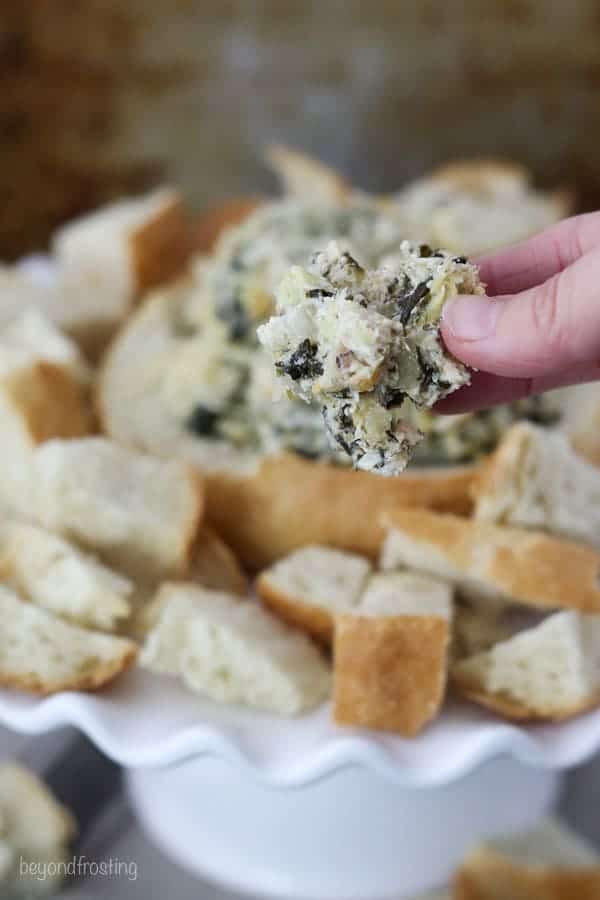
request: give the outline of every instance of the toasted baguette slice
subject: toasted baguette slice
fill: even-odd
[[[217,206],[202,213],[194,223],[191,229],[191,246],[194,253],[207,254],[212,252],[222,234],[228,229],[236,226],[245,220],[260,204],[264,202],[264,198],[248,196],[250,197],[240,197],[225,201]]]
[[[335,616],[341,613],[351,611],[357,604],[371,570],[371,564],[363,557],[326,547],[308,546],[295,551],[260,574],[256,582],[256,587],[263,604],[282,619],[290,624],[304,629],[314,637],[327,643],[332,642]]]
[[[394,200],[405,220],[406,236],[448,248],[456,252],[474,256],[520,241],[568,215],[573,211],[574,199],[571,191],[563,189],[544,193],[533,188],[530,174],[527,169],[511,161],[491,159],[474,159],[450,163],[415,181],[394,196]]]
[[[0,337],[0,506],[16,512],[30,510],[31,497],[32,459],[33,450],[40,443],[52,437],[76,437],[87,434],[93,424],[87,404],[85,388],[66,366],[45,360],[28,348],[4,341]]]
[[[586,612],[600,612],[600,553],[590,548],[536,532],[500,526],[422,510],[407,510],[386,515],[385,522],[390,529],[382,550],[381,561],[383,569],[410,567],[451,581],[464,596],[478,600],[514,602],[542,608],[571,608]]]
[[[563,611],[550,616],[540,624],[495,645],[491,649],[456,663],[452,671],[453,682],[464,695],[510,719],[563,720],[600,704],[600,616],[582,615],[573,611]]]
[[[538,529],[600,547],[600,471],[580,457],[572,448],[567,437],[563,433],[549,431],[527,423],[519,423],[510,429],[496,451],[475,477],[473,487],[475,502],[475,518],[485,521]]]
[[[137,650],[136,644],[128,639],[91,631],[65,622],[45,610],[24,601],[13,591],[0,586],[0,619],[3,623],[0,632],[0,686],[21,689],[44,695],[64,690],[96,690],[114,679],[134,662]]]
[[[267,147],[265,154],[266,160],[278,178],[285,193],[290,196],[298,198],[306,202],[334,204],[348,200],[352,192],[352,186],[333,169],[303,153],[279,144],[274,144]]]
[[[211,590],[224,591],[236,594],[244,595],[248,592],[249,580],[232,550],[219,536],[215,531],[207,526],[201,526],[191,552],[190,563],[186,578],[191,581],[197,582],[204,587]]]
[[[188,564],[203,506],[201,485],[197,475],[183,463],[162,461],[125,449],[104,438],[87,438],[73,441],[50,441],[35,450],[35,468],[36,514],[43,526],[81,543],[87,548],[97,552],[112,565],[130,574],[140,574],[146,578],[184,571]]]
[[[68,223],[56,232],[52,245],[59,267],[60,291],[68,299],[72,318],[64,324],[89,348],[94,342],[94,331],[99,349],[127,314],[138,297],[147,290],[172,278],[181,272],[189,252],[189,228],[180,196],[173,189],[163,188],[143,197],[119,202]]]
[[[455,875],[453,897],[457,900],[596,900],[600,895],[600,858],[592,848],[558,821],[548,820],[532,832],[488,842],[470,853]]]
[[[429,577],[406,572],[373,575],[358,607],[354,611],[337,616],[335,622],[334,659],[334,718],[339,723],[396,732],[407,737],[415,736],[438,714],[445,695],[452,614],[452,590],[447,584]]]
[[[12,844],[21,849],[27,848],[29,852],[42,851],[66,845],[74,836],[77,830],[76,823],[70,811],[58,802],[43,782],[33,773],[16,763],[11,762],[0,765],[0,808],[7,826],[5,833]]]
[[[600,467],[600,384],[597,380],[590,383],[565,388],[555,392],[562,411],[561,428],[568,436],[576,452],[594,466]]]
[[[135,587],[131,581],[103,565],[92,557],[81,552],[69,542],[38,527],[20,522],[12,522],[3,529],[0,557],[0,577],[7,581],[27,599],[57,615],[82,626],[104,630],[114,630],[120,621],[130,615],[129,599]]]
[[[464,514],[470,509],[469,487],[475,468],[469,466],[444,469],[411,469],[392,479],[383,479],[372,473],[355,471],[323,462],[313,462],[288,453],[266,459],[255,474],[245,474],[233,471],[206,472],[207,516],[209,521],[225,538],[249,569],[256,570],[269,565],[279,558],[307,544],[328,545],[375,559],[386,534],[380,520],[385,512],[412,506],[430,508]]]
[[[8,763],[0,767],[0,886],[3,896],[30,897],[53,894],[65,875],[60,866],[66,863],[69,842],[76,832],[76,824],[71,813],[56,800],[42,781],[33,773],[15,763]]]
[[[92,373],[89,366],[75,341],[67,336],[51,319],[35,309],[29,309],[17,317],[0,329],[0,340],[3,344],[19,347],[30,352],[38,358],[59,367],[68,373],[76,380],[87,386],[91,381]]]
[[[297,715],[315,706],[327,697],[330,687],[329,667],[317,649],[307,638],[284,625],[253,601],[244,601],[234,595],[206,590],[191,584],[165,584],[154,601],[159,609],[156,624],[148,633],[140,657],[141,665],[156,671],[180,676],[191,689],[220,702],[238,703],[280,715]]]

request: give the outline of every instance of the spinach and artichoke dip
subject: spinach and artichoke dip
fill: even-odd
[[[399,252],[404,232],[400,222],[366,197],[342,206],[311,206],[288,200],[276,201],[264,206],[224,236],[215,255],[195,263],[189,284],[172,306],[168,327],[172,341],[168,357],[153,358],[153,366],[161,371],[159,392],[171,419],[170,427],[183,429],[188,436],[214,446],[220,455],[226,445],[251,454],[275,454],[288,449],[314,459],[329,459],[346,465],[350,459],[339,443],[332,447],[324,430],[320,401],[307,404],[284,390],[280,402],[272,403],[274,387],[282,381],[275,377],[272,361],[256,339],[256,329],[274,311],[274,288],[294,263],[306,264],[317,249],[333,238],[344,242],[344,248],[356,255],[360,246],[362,263],[375,267]],[[406,399],[401,409],[394,408],[394,416],[413,426],[405,429],[408,442],[422,432],[425,437],[415,450],[416,459],[427,464],[469,460],[493,448],[504,427],[516,418],[533,416],[537,422],[546,417],[547,398],[541,397],[485,412],[456,416],[438,416]],[[389,413],[377,403],[360,423],[362,412],[354,416],[367,435],[377,426],[378,417]],[[419,266],[427,266],[427,248],[423,248],[424,256],[410,256],[417,280]],[[369,411],[369,404],[364,402],[361,411]],[[341,406],[338,415],[347,422]]]
[[[226,233],[217,247],[214,259],[206,272],[216,314],[227,325],[232,341],[255,341],[255,327],[273,313],[275,288],[292,264],[306,264],[317,247],[326,245],[332,239],[342,240],[348,249],[360,247],[363,262],[369,265],[377,265],[383,256],[395,250],[404,235],[402,223],[393,207],[383,210],[379,204],[367,198],[355,198],[346,205],[304,205],[294,200],[284,200],[264,205],[239,226]]]
[[[415,447],[424,436],[402,411],[406,400],[425,410],[470,381],[469,370],[445,350],[439,332],[439,321],[444,302],[457,294],[483,294],[476,267],[460,256],[403,241],[394,255],[384,260],[378,269],[367,269],[335,241],[313,256],[309,269],[293,267],[283,280],[277,292],[278,315],[257,329],[260,342],[270,352],[280,384],[308,404],[316,400],[321,406],[329,442],[349,455],[354,467],[393,476],[404,469]]]

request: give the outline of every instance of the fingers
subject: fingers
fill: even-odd
[[[544,283],[519,294],[495,298],[472,296],[455,298],[446,304],[441,325],[442,336],[450,352],[470,367],[508,378],[539,378],[567,372],[573,369],[597,366],[600,359],[600,248],[581,257],[570,266]]]
[[[488,296],[511,294],[526,290],[544,282],[595,248],[600,246],[600,213],[591,213],[567,219],[547,229],[521,244],[507,248],[478,261],[482,281],[487,285]]]
[[[538,378],[505,378],[482,372],[473,373],[471,384],[450,395],[435,406],[435,413],[455,414],[485,409],[500,404],[508,403],[557,388],[594,381],[600,378],[600,364],[573,369],[567,373]]]

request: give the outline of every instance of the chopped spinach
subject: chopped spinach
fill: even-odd
[[[219,413],[201,404],[199,404],[194,407],[185,424],[187,430],[198,436],[205,437],[217,437],[217,425],[219,418]]]
[[[323,365],[317,357],[318,347],[315,343],[306,338],[299,345],[286,362],[277,363],[275,367],[295,381],[306,378],[313,379],[323,374]]]

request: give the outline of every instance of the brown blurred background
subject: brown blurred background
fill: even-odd
[[[467,154],[507,154],[530,164],[542,184],[569,181],[577,185],[584,208],[600,205],[600,161],[596,144],[600,137],[600,6],[596,0],[444,0],[236,0],[1,0],[0,21],[0,256],[9,257],[44,244],[51,228],[62,219],[112,197],[168,178],[180,183],[195,206],[272,186],[259,158],[262,144],[274,138],[313,152],[344,170],[366,189],[392,189],[440,161]]]

